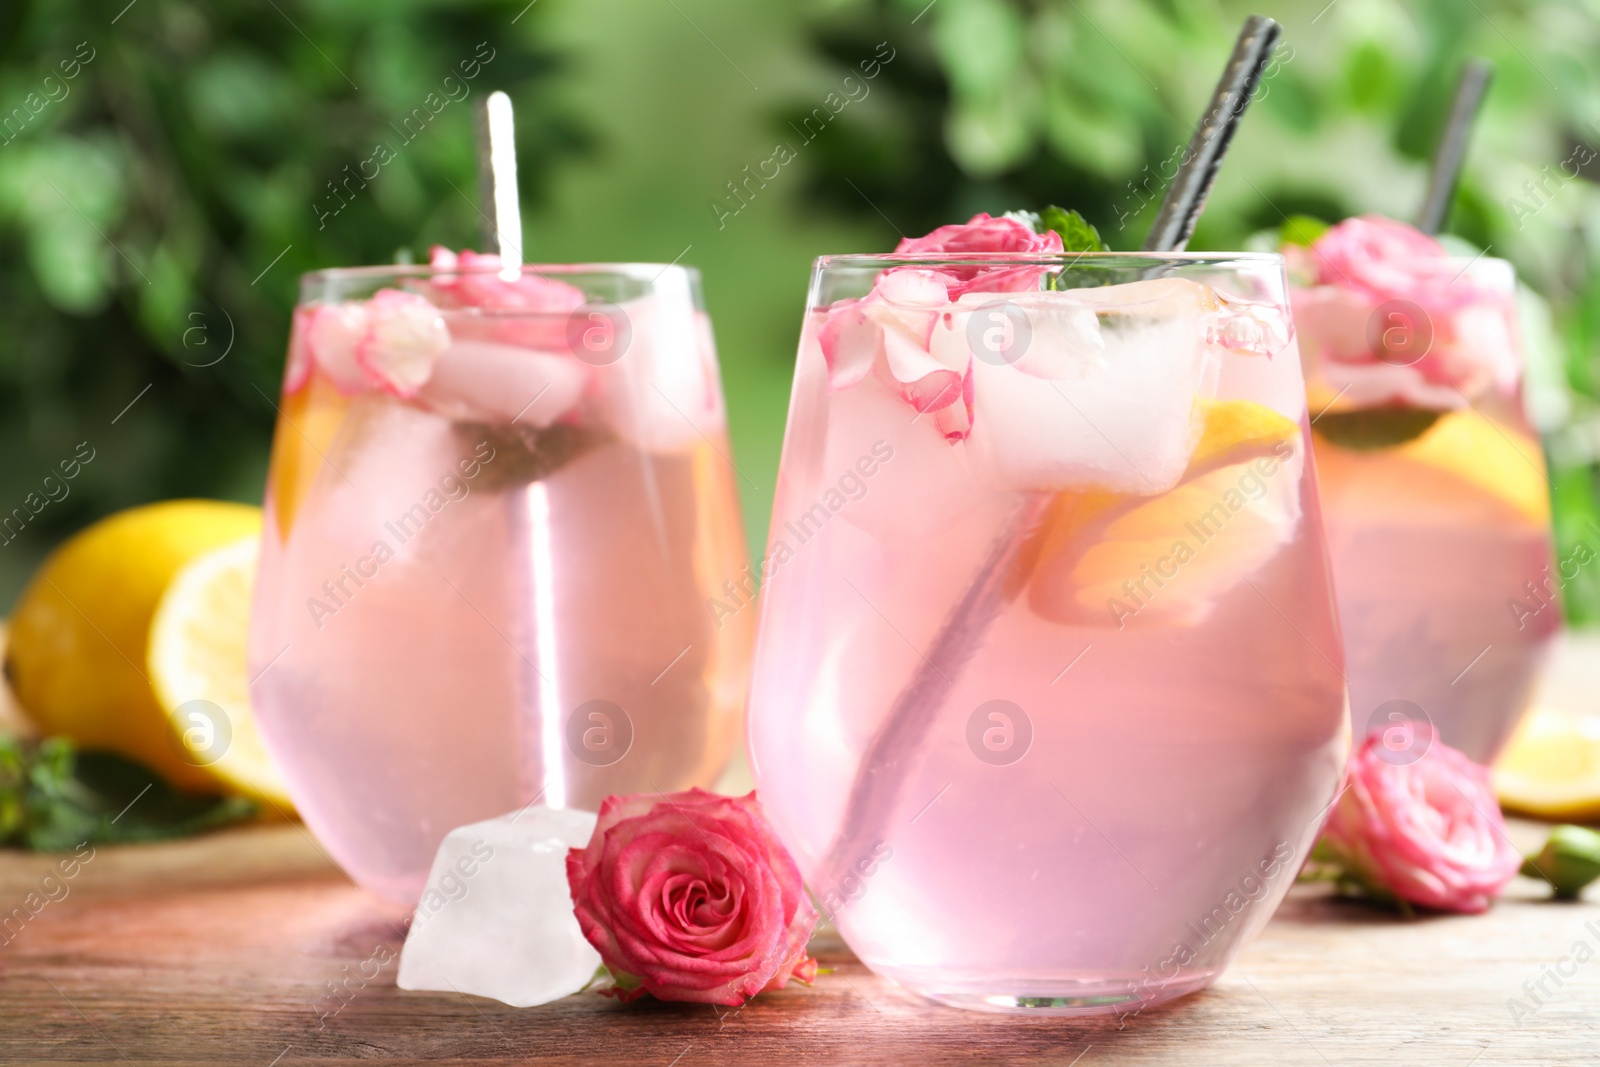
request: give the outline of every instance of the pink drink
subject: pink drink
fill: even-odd
[[[1308,451],[1304,397],[1278,257],[1109,254],[1070,258],[829,257],[819,261],[802,336],[769,548],[749,721],[752,763],[766,810],[848,943],[873,970],[938,1000],[979,1009],[1130,1012],[1208,985],[1271,913],[1293,880],[1335,792],[1348,747],[1340,644]]]
[[[753,612],[716,617],[707,599],[746,564],[713,348],[692,271],[657,267],[538,267],[507,282],[464,254],[460,274],[418,269],[332,271],[308,277],[296,320],[266,499],[266,520],[251,637],[252,694],[264,735],[309,826],[357,882],[390,897],[415,900],[445,832],[534,802],[594,810],[606,794],[710,786],[738,743]]]
[[[1557,576],[1553,573],[1548,493],[1542,449],[1523,412],[1512,270],[1503,260],[1449,258],[1428,239],[1384,219],[1353,219],[1332,231],[1325,251],[1293,250],[1298,286],[1292,292],[1313,415],[1313,436],[1348,662],[1352,723],[1357,736],[1419,718],[1433,721],[1440,739],[1478,762],[1492,763],[1528,705],[1539,665],[1561,622]],[[1421,245],[1421,254],[1392,250],[1378,263],[1341,257],[1340,237],[1363,228]],[[1369,275],[1381,267],[1383,287],[1369,285]]]

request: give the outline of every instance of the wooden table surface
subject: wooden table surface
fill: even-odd
[[[485,1063],[625,1062],[631,1065],[1048,1063],[1086,1067],[1136,1063],[1315,1065],[1358,1064],[1600,1064],[1600,958],[1576,963],[1575,945],[1600,953],[1600,890],[1576,905],[1546,902],[1540,884],[1521,879],[1487,916],[1408,919],[1329,897],[1324,887],[1299,887],[1262,934],[1213,988],[1127,1021],[981,1015],[932,1005],[871,975],[832,934],[820,933],[812,948],[828,972],[815,985],[764,995],[740,1010],[652,1003],[624,1006],[591,992],[530,1010],[463,995],[408,993],[393,986],[404,910],[369,897],[336,871],[300,826],[283,824],[247,828],[180,843],[102,849],[0,948],[0,1062],[290,1064],[303,1061],[438,1060]],[[0,900],[8,910],[40,887],[57,858],[11,853],[0,856]],[[377,972],[371,980],[336,998],[330,983]],[[1535,1010],[1522,985],[1542,980],[1550,994]],[[1543,828],[1518,823],[1519,844],[1539,840]],[[1508,1002],[1519,996],[1532,1013],[1515,1021]]]

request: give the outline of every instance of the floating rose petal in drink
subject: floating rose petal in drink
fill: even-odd
[[[283,391],[287,396],[296,393],[308,383],[314,368],[314,361],[307,335],[310,317],[315,313],[314,309],[302,306],[295,309],[289,347],[287,355]]]
[[[316,364],[342,394],[351,395],[365,390],[369,384],[357,358],[357,350],[366,336],[370,323],[370,308],[365,302],[344,301],[336,303],[312,305],[309,310],[306,337],[306,346]]]
[[[393,289],[382,289],[373,296],[369,306],[370,318],[367,332],[355,348],[356,361],[376,385],[396,396],[408,399],[431,377],[435,361],[450,344],[450,333],[439,310],[422,296]]]

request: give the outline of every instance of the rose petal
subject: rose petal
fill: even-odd
[[[283,390],[284,395],[296,393],[308,383],[314,368],[314,363],[307,334],[316,308],[312,306],[303,305],[296,308],[293,315],[291,333],[286,362]]]
[[[342,394],[352,395],[368,388],[367,378],[357,360],[357,348],[366,336],[370,321],[370,312],[367,304],[360,302],[341,302],[312,305],[306,334],[308,351],[315,363]]]

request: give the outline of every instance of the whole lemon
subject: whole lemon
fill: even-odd
[[[213,777],[184,759],[169,719],[152,688],[147,665],[152,616],[174,575],[193,559],[213,549],[260,533],[262,511],[256,506],[205,500],[177,500],[129,509],[94,524],[65,542],[46,560],[20,598],[12,615],[4,671],[25,714],[46,733],[65,734],[84,747],[109,749],[151,766],[179,788],[215,791]]]

